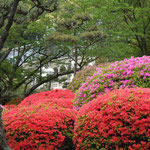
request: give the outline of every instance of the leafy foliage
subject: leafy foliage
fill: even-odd
[[[83,10],[82,11],[82,6],[76,5],[74,1],[67,1],[62,5],[67,4],[60,9],[60,10],[55,13],[53,13],[55,17],[55,21],[54,30],[48,37],[47,39],[48,41],[52,41],[56,44],[60,46],[61,49],[68,49],[68,53],[67,54],[70,59],[75,62],[74,65],[74,72],[76,73],[79,67],[79,69],[81,69],[90,62],[94,60],[98,57],[95,53],[97,53],[97,43],[104,41],[106,37],[103,33],[99,28],[97,21],[92,18],[92,14]],[[83,3],[80,0],[79,4]],[[64,13],[61,12],[63,11]]]
[[[95,18],[99,19],[101,28],[104,30],[107,35],[108,42],[107,40],[106,45],[107,50],[111,49],[111,47],[116,48],[118,52],[124,54],[127,58],[128,52],[129,54],[132,50],[132,55],[137,56],[149,55],[150,54],[149,47],[149,29],[150,25],[148,12],[150,11],[150,3],[149,1],[139,0],[141,1],[136,0],[132,1],[127,0],[123,1],[113,0],[106,0],[102,1],[96,0],[97,1],[93,1],[92,5],[94,8],[91,7],[91,11],[95,14]],[[116,45],[120,46],[117,49]],[[111,54],[109,57],[112,58]],[[125,46],[126,48],[123,47]]]

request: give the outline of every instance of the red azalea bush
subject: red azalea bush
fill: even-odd
[[[44,92],[40,92],[40,93],[33,94],[25,98],[19,105],[20,106],[26,106],[35,105],[39,103],[47,104],[50,103],[51,105],[55,105],[68,108],[72,108],[73,107],[72,103],[73,104],[72,100],[74,99],[75,95],[74,93],[67,89],[65,90],[60,89],[57,89],[53,90]]]
[[[19,106],[14,109],[12,109],[3,113],[4,126],[6,131],[6,137],[8,141],[9,146],[15,150],[31,150],[36,149],[40,150],[47,149],[51,150],[55,149],[56,150],[62,147],[73,145],[72,140],[73,132],[72,134],[73,129],[76,112],[75,110],[68,108],[64,108],[54,105],[56,106],[49,104],[42,104],[38,103],[40,104],[32,105],[28,107]]]
[[[5,104],[7,105],[18,105],[22,100],[22,98],[21,98],[17,97],[19,98],[14,98],[10,100],[10,101]]]
[[[5,104],[4,107],[6,110],[10,110],[18,106],[14,104]]]
[[[113,91],[101,95],[94,100],[82,106],[78,113],[77,118],[75,122],[74,135],[73,139],[76,146],[76,150],[106,149],[110,150],[114,149],[119,150],[119,149],[130,150],[148,150],[150,146],[150,88],[133,88],[129,89],[125,89],[117,89]]]

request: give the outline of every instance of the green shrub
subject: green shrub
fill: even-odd
[[[97,66],[98,67],[102,69],[108,68],[107,67],[111,64],[109,63],[100,63],[102,64],[98,64],[93,66],[89,66],[82,70],[76,73],[76,74],[72,81],[68,86],[68,89],[75,93],[81,86],[83,82],[86,82],[87,78],[93,75],[96,70]]]

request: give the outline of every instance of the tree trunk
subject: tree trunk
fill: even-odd
[[[76,75],[77,69],[78,57],[77,51],[77,47],[75,45],[75,60],[74,71],[74,75]]]
[[[10,13],[8,19],[7,25],[6,25],[3,33],[1,37],[0,35],[0,51],[1,51],[4,45],[4,43],[5,43],[7,38],[9,34],[9,31],[13,23],[15,14],[17,9],[17,7],[19,3],[20,0],[14,0],[14,2],[11,8]]]
[[[0,150],[11,150],[11,149],[8,145],[6,139],[3,125],[2,118],[2,113],[3,109],[0,105]]]
[[[48,84],[48,90],[51,90],[51,79]]]

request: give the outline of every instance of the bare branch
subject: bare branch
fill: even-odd
[[[5,60],[12,50],[12,48],[9,48],[0,58],[0,64]]]

